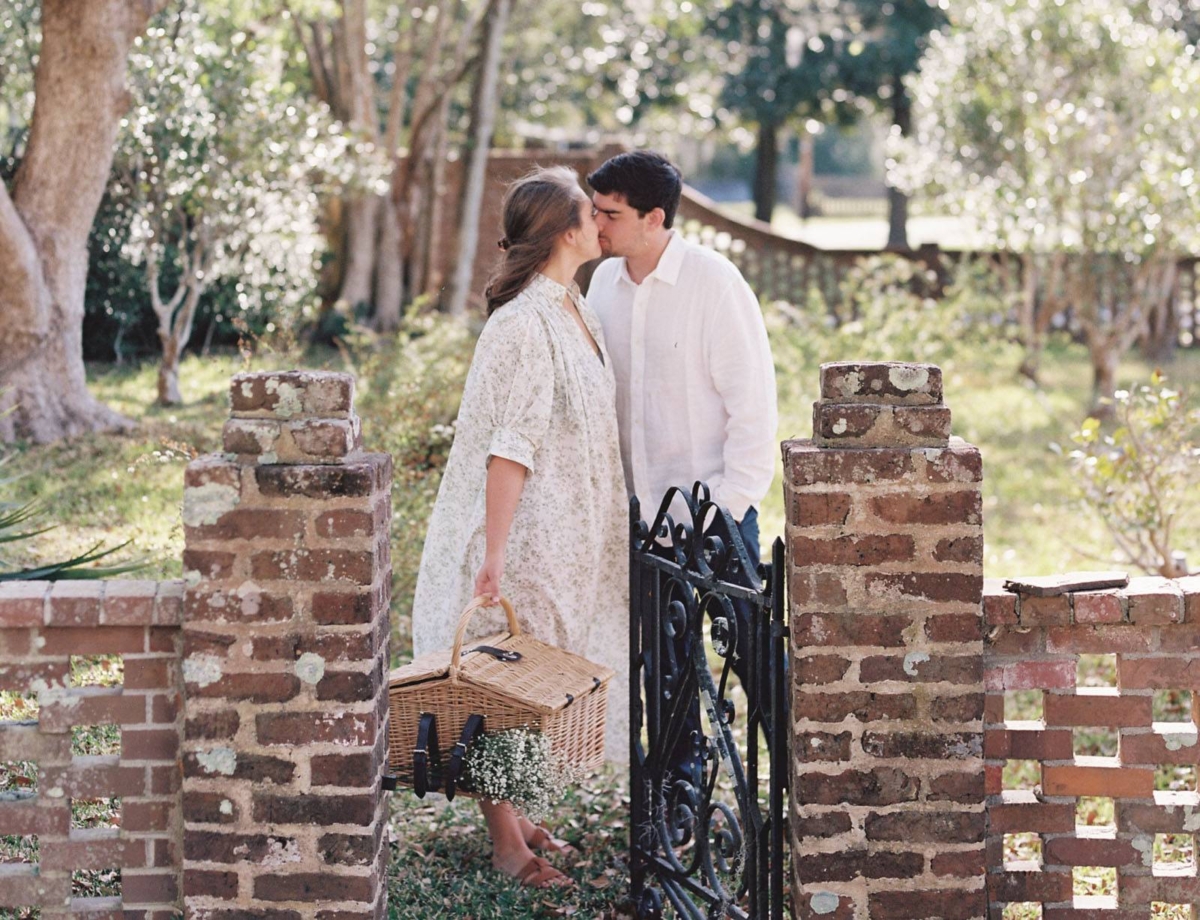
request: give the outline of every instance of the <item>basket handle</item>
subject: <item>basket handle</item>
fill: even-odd
[[[478,596],[473,599],[462,612],[455,636],[450,659],[449,674],[451,682],[457,682],[460,662],[461,650],[468,624],[475,611],[483,607],[492,606],[491,598],[484,596]],[[520,635],[521,631],[514,608],[506,598],[501,595],[500,604],[506,613],[509,631],[512,636]]]

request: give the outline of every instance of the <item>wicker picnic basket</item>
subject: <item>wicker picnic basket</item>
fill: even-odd
[[[389,684],[389,762],[399,784],[414,786],[413,756],[422,715],[430,712],[436,717],[439,758],[444,764],[472,713],[484,716],[484,730],[489,733],[521,727],[542,731],[549,739],[552,753],[578,769],[591,770],[602,766],[608,684],[615,673],[609,668],[521,633],[516,614],[508,599],[500,598],[510,630],[471,642],[464,651],[463,641],[472,615],[488,601],[477,597],[462,612],[452,648],[429,653],[391,672]]]

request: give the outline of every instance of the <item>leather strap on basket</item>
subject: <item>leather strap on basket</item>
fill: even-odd
[[[446,794],[447,800],[453,800],[456,790],[456,784],[461,776],[467,752],[471,744],[476,742],[484,733],[484,716],[477,714],[471,714],[465,724],[459,740],[452,750],[446,777]]]
[[[441,771],[440,752],[436,724],[436,716],[432,713],[423,713],[419,719],[416,746],[413,751],[413,785],[415,794],[420,798],[424,797],[427,791],[436,787],[436,774]],[[430,782],[430,774],[434,775],[434,781]]]
[[[453,643],[449,666],[449,678],[452,683],[457,683],[459,678],[459,669],[462,646],[469,622],[475,611],[483,607],[492,606],[492,601],[487,596],[480,596],[473,599],[462,612]],[[509,631],[512,636],[520,635],[520,629],[515,611],[510,602],[502,596],[500,600],[500,604],[506,613]]]

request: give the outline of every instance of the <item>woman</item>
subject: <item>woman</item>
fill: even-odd
[[[450,647],[461,611],[474,596],[509,597],[528,634],[611,667],[616,673],[609,690],[606,757],[620,761],[628,760],[628,596],[627,511],[615,412],[615,384],[598,321],[572,281],[581,265],[601,255],[592,206],[571,169],[559,167],[535,170],[511,185],[503,203],[504,256],[487,290],[488,319],[478,341],[462,399],[454,441],[431,520],[421,562],[413,609],[415,654]],[[567,880],[531,849],[562,852],[567,847],[502,803],[480,802],[493,843],[493,866],[537,888]],[[477,634],[503,631],[503,617],[479,617],[472,624]]]

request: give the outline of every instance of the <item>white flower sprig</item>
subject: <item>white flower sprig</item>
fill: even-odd
[[[549,738],[541,732],[524,729],[511,729],[483,736],[468,752],[466,760],[467,788],[494,802],[508,802],[536,824],[549,815],[553,805],[562,798],[568,787],[580,780],[577,771],[552,754]]]

